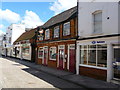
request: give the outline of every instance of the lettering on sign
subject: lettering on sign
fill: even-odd
[[[92,41],[92,45],[93,44],[105,43],[105,41]]]

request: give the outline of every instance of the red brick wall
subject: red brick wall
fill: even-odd
[[[79,67],[80,69],[79,70],[79,74],[82,75],[83,75],[97,79],[102,80],[106,80],[107,74],[107,70],[98,69],[86,67],[81,66]]]

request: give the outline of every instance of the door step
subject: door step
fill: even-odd
[[[120,85],[120,79],[114,78],[111,80],[112,83]]]

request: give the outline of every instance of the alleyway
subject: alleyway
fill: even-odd
[[[81,87],[72,83],[65,81],[61,79],[48,74],[44,72],[41,72],[32,68],[29,67],[13,61],[3,58],[0,58],[0,89],[3,88],[58,88],[56,89],[65,88],[81,88]]]

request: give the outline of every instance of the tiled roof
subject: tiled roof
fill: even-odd
[[[32,39],[35,35],[35,30],[37,29],[32,29],[32,30],[24,32],[15,42],[19,42],[19,41]]]
[[[45,28],[47,28],[51,26],[62,22],[68,19],[74,15],[77,15],[77,7],[78,6],[74,7],[59,14],[53,17],[46,22],[43,26]]]

